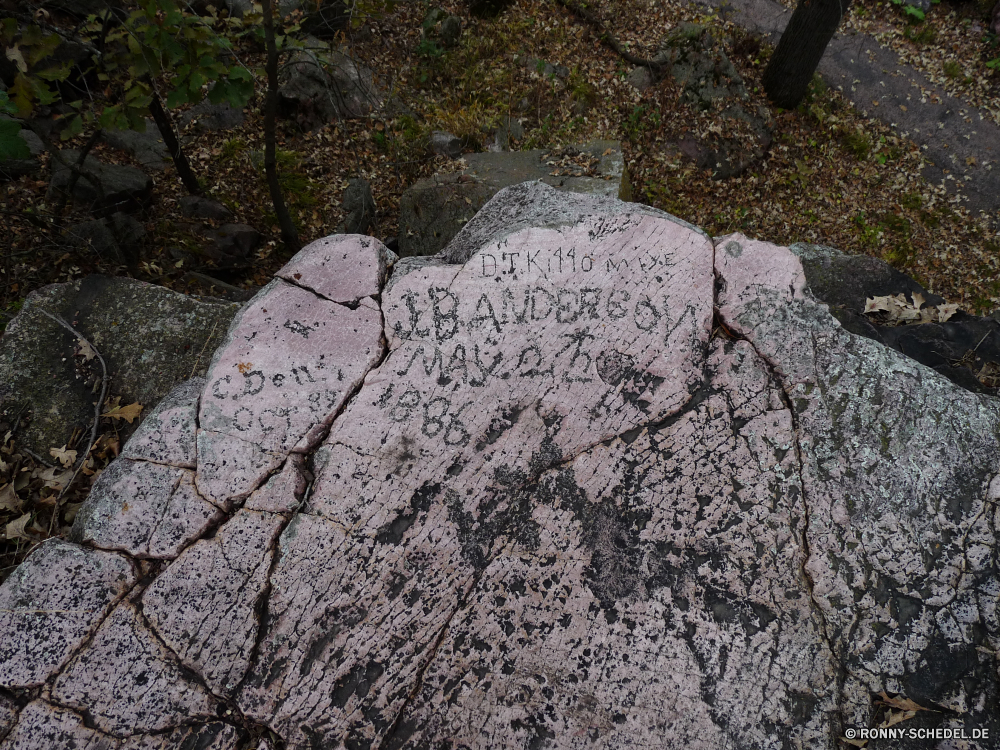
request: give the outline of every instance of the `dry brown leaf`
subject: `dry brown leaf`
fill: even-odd
[[[916,292],[911,292],[912,303],[915,308],[919,310],[926,302],[925,298],[920,293]]]
[[[24,514],[19,518],[6,524],[5,533],[6,540],[13,540],[22,538],[30,540],[31,539],[26,532],[26,527],[33,517],[30,512]]]
[[[127,406],[114,408],[101,415],[104,417],[109,417],[113,419],[122,419],[131,424],[139,415],[144,406],[136,402]]]
[[[72,469],[68,469],[64,471],[60,471],[54,467],[51,468],[37,469],[32,472],[32,477],[42,479],[44,486],[58,491],[62,489],[73,475]]]
[[[82,501],[77,503],[65,503],[64,518],[67,523],[72,524],[79,510],[84,503]]]
[[[959,308],[958,304],[943,304],[938,306],[939,322],[945,322],[955,315]]]
[[[78,454],[76,450],[68,450],[65,445],[61,448],[50,448],[49,452],[51,456],[58,460],[61,465],[65,468],[72,466],[75,462]]]
[[[19,513],[22,507],[22,502],[15,492],[12,484],[9,483],[0,488],[0,511],[6,510]]]
[[[927,711],[931,710],[924,707],[907,698],[900,696],[890,697],[884,690],[878,694],[881,704],[904,711]]]
[[[90,361],[95,358],[96,352],[88,342],[82,339],[78,339],[77,343],[78,345],[78,354],[84,357],[85,361]]]
[[[868,744],[868,740],[850,739],[842,736],[841,741],[849,745],[861,748],[865,748]]]
[[[914,710],[907,711],[890,711],[887,720],[878,726],[882,727],[890,727],[913,718],[918,713]]]

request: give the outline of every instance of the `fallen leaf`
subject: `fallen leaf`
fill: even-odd
[[[61,448],[51,448],[49,452],[51,456],[58,460],[61,465],[65,468],[72,466],[76,461],[78,453],[76,450],[67,450],[65,445]]]
[[[26,528],[32,517],[30,512],[23,515],[19,518],[6,524],[5,533],[6,540],[13,540],[21,538],[26,539],[30,539],[26,532]]]
[[[958,311],[958,304],[944,304],[938,306],[939,322],[945,322],[955,315]]]
[[[96,352],[90,344],[83,339],[78,339],[78,355],[84,357],[85,361],[90,361],[96,357]]]
[[[931,710],[922,706],[907,698],[900,696],[890,697],[884,690],[878,694],[881,703],[892,708],[899,709],[903,711],[927,711]]]
[[[5,54],[7,59],[15,64],[21,73],[27,73],[27,66],[22,53],[16,44],[12,47],[7,49]]]
[[[22,503],[14,491],[13,485],[9,483],[0,488],[0,510],[7,510],[17,512],[21,512]]]
[[[102,416],[114,419],[123,419],[130,424],[138,417],[143,407],[139,403],[135,402],[127,406],[114,408],[109,411],[105,412]]]
[[[54,467],[50,468],[38,469],[32,472],[32,477],[41,479],[45,486],[58,491],[62,489],[73,475],[72,469],[68,469],[60,472]]]
[[[843,736],[841,739],[845,744],[861,748],[865,748],[868,744],[868,740],[849,739]]]
[[[914,307],[919,310],[926,302],[925,298],[921,294],[917,292],[912,292],[911,295],[913,302]]]
[[[64,513],[64,518],[67,523],[72,524],[79,510],[84,503],[82,501],[77,503],[66,503]]]
[[[880,727],[890,727],[913,718],[918,713],[914,710],[910,710],[908,711],[890,711],[887,720],[880,725]]]

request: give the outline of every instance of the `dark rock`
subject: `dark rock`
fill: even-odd
[[[232,130],[242,125],[245,119],[244,110],[236,108],[226,102],[215,104],[205,99],[180,116],[180,121],[183,127],[193,126],[202,131],[209,131]]]
[[[430,140],[430,147],[432,152],[436,154],[448,156],[449,158],[456,159],[460,157],[462,153],[462,144],[460,139],[450,133],[442,131],[433,131]]]
[[[62,317],[86,337],[103,356],[109,369],[109,394],[122,396],[122,405],[137,402],[149,410],[176,384],[195,374],[203,374],[215,349],[240,305],[203,298],[193,298],[161,287],[125,278],[112,278],[93,275],[72,283],[50,285],[30,294],[21,312],[9,323],[0,342],[0,414],[14,415],[24,406],[34,414],[30,426],[17,437],[27,448],[46,456],[50,448],[64,446],[76,428],[89,432],[94,413],[94,385],[101,375],[96,359],[88,362],[73,356],[76,343],[72,335],[41,313],[41,309]],[[124,440],[137,425],[121,422],[117,426]]]
[[[494,194],[503,188],[528,181],[540,180],[548,185],[572,192],[619,197],[623,183],[624,164],[619,143],[614,141],[597,141],[576,148],[469,154],[464,157],[469,166],[463,173],[452,173],[419,180],[404,192],[400,202],[400,256],[431,255],[441,250]]]
[[[498,16],[512,4],[514,0],[469,0],[469,8],[471,13],[475,16],[485,18],[492,18]]]
[[[488,150],[492,152],[499,152],[510,151],[514,142],[519,141],[524,137],[524,130],[521,122],[517,119],[509,116],[505,116],[500,126],[494,131],[493,140],[488,146]]]
[[[103,134],[103,140],[113,148],[130,153],[144,168],[162,171],[172,162],[166,147],[153,121],[147,119],[145,131],[141,132],[130,130],[121,131],[115,130],[106,130]]]
[[[318,40],[313,39],[306,50],[296,51],[289,64],[282,68],[280,76],[279,103],[284,117],[294,118],[305,130],[314,130],[342,118],[351,119],[365,117],[382,104],[383,97],[375,85],[372,71],[346,54]]]
[[[343,0],[326,0],[318,4],[318,8],[306,14],[300,23],[301,33],[323,40],[331,40],[336,39],[338,35],[348,30],[350,26],[350,13]]]
[[[99,214],[106,215],[119,211],[134,213],[148,206],[152,198],[153,182],[149,176],[132,167],[104,163],[88,155],[82,169],[96,180],[99,188],[88,177],[81,175],[75,185],[72,195],[74,201]],[[71,180],[71,170],[52,160],[53,171],[47,196],[51,201],[67,189]],[[59,152],[66,163],[75,165],[79,157],[79,152],[75,150],[64,150]]]
[[[462,31],[462,25],[461,20],[458,16],[450,15],[441,22],[439,33],[439,38],[442,44],[446,48],[452,48],[458,45]]]
[[[65,234],[68,240],[73,246],[95,252],[100,258],[133,267],[138,264],[146,234],[144,227],[131,216],[118,212],[108,217],[81,223],[67,229]]]
[[[362,178],[352,178],[349,182],[343,196],[343,209],[346,217],[338,228],[338,232],[349,234],[367,234],[374,224],[376,217],[376,207],[369,182]]]
[[[186,217],[208,219],[218,221],[227,221],[233,218],[232,212],[218,201],[201,196],[189,195],[180,198],[179,203],[182,214]]]
[[[959,313],[947,321],[893,326],[878,325],[864,314],[866,299],[901,294],[912,302],[914,293],[922,296],[928,306],[944,304],[944,298],[927,292],[922,286],[882,261],[865,256],[848,256],[832,248],[810,245],[793,245],[792,250],[799,254],[812,295],[830,307],[830,311],[848,331],[875,340],[933,369],[961,387],[974,392],[997,394],[997,379],[1000,374],[1000,322],[991,317],[982,317]],[[979,378],[980,373],[986,373],[989,377]]]
[[[998,1],[994,7],[992,13],[989,29],[994,35],[1000,36],[1000,1]]]
[[[251,255],[260,243],[261,237],[260,233],[248,224],[225,224],[215,229],[208,229],[205,233],[206,238],[211,242],[210,246],[203,248],[203,254],[215,261],[218,266],[224,268],[238,268],[248,266],[252,260]]]

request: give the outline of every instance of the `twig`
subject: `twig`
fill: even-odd
[[[208,344],[213,337],[218,323],[217,319],[210,333],[197,357],[190,373],[189,378],[193,377],[202,356]]]
[[[101,411],[107,393],[108,383],[106,363],[98,350],[84,337],[80,334],[68,323],[60,317],[41,309],[42,313],[70,332],[80,341],[87,345],[95,354],[100,363],[102,370],[102,385],[100,397],[95,406],[95,414],[89,444],[79,460],[72,476],[57,496],[49,526],[49,535],[51,535],[55,520],[59,513],[59,508],[62,499],[75,481],[87,459],[96,441]]]
[[[24,451],[36,461],[49,468],[55,468],[54,464],[51,463],[39,455],[28,449],[22,446],[23,447],[18,447],[18,450]]]

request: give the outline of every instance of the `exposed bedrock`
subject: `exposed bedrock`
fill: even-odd
[[[999,734],[996,654],[998,635],[995,505],[1000,496],[1000,400],[969,391],[878,341],[846,332],[809,287],[819,248],[782,248],[736,235],[716,239],[655,209],[527,183],[500,191],[439,257],[398,260],[375,240],[347,234],[324,239],[303,250],[236,317],[205,378],[178,388],[140,427],[79,513],[72,541],[43,544],[0,588],[0,679],[0,748],[361,748],[839,748],[845,731],[889,721],[885,701],[930,709],[892,715],[896,727],[989,732],[962,747],[987,749]],[[927,740],[903,740],[891,747],[928,748]]]

